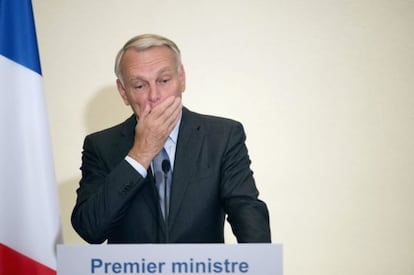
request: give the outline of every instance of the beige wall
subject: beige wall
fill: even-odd
[[[82,142],[86,134],[112,125],[126,118],[131,113],[118,97],[112,72],[114,56],[125,40],[138,33],[154,32],[171,37],[181,47],[188,80],[184,104],[196,111],[235,118],[243,122],[248,135],[248,144],[258,186],[270,209],[273,241],[284,245],[285,275],[377,274],[414,275],[414,31],[414,1],[395,0],[391,1],[327,1],[235,0],[231,1],[157,0],[106,0],[34,0],[34,4],[60,198],[64,237],[67,244],[82,243],[72,229],[69,221],[78,181]]]

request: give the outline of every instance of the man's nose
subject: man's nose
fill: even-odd
[[[150,84],[149,89],[149,98],[151,102],[157,102],[160,98],[160,94],[158,88],[155,84]]]

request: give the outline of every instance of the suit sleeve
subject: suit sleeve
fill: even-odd
[[[231,130],[227,141],[226,148],[224,153],[222,169],[222,198],[225,211],[228,216],[228,220],[231,225],[232,230],[239,243],[262,243],[271,242],[271,238],[268,209],[265,203],[258,199],[259,194],[253,177],[253,173],[250,168],[250,161],[245,143],[246,136],[241,123],[237,123]]]
[[[112,164],[105,161],[103,150],[93,142],[93,138],[86,137],[84,142],[81,168],[82,176],[79,187],[77,190],[77,200],[71,218],[72,225],[79,235],[86,241],[90,243],[100,243],[104,242],[123,217],[130,201],[143,184],[144,178],[124,159],[120,159],[118,163]]]

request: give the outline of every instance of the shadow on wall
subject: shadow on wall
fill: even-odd
[[[129,106],[125,106],[117,90],[116,86],[112,85],[97,91],[95,95],[86,105],[84,116],[85,129],[87,134],[101,130],[123,122],[126,119],[133,113]],[[78,186],[80,178],[80,170],[79,173],[79,177],[66,180],[58,184],[59,199],[61,212],[61,219],[63,238],[65,244],[80,244],[85,243],[77,234],[72,227],[70,218],[76,199],[76,190]],[[81,161],[79,158],[79,164]]]

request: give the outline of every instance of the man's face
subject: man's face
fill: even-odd
[[[177,66],[175,57],[173,51],[163,45],[159,47],[153,47],[146,50],[138,51],[133,48],[126,50],[122,58],[120,67],[124,84],[123,86],[120,80],[117,81],[118,90],[126,105],[130,105],[136,115],[140,116],[140,114],[148,104],[151,109],[168,97],[173,96],[180,97],[185,89],[185,73],[183,67],[179,68]]]

